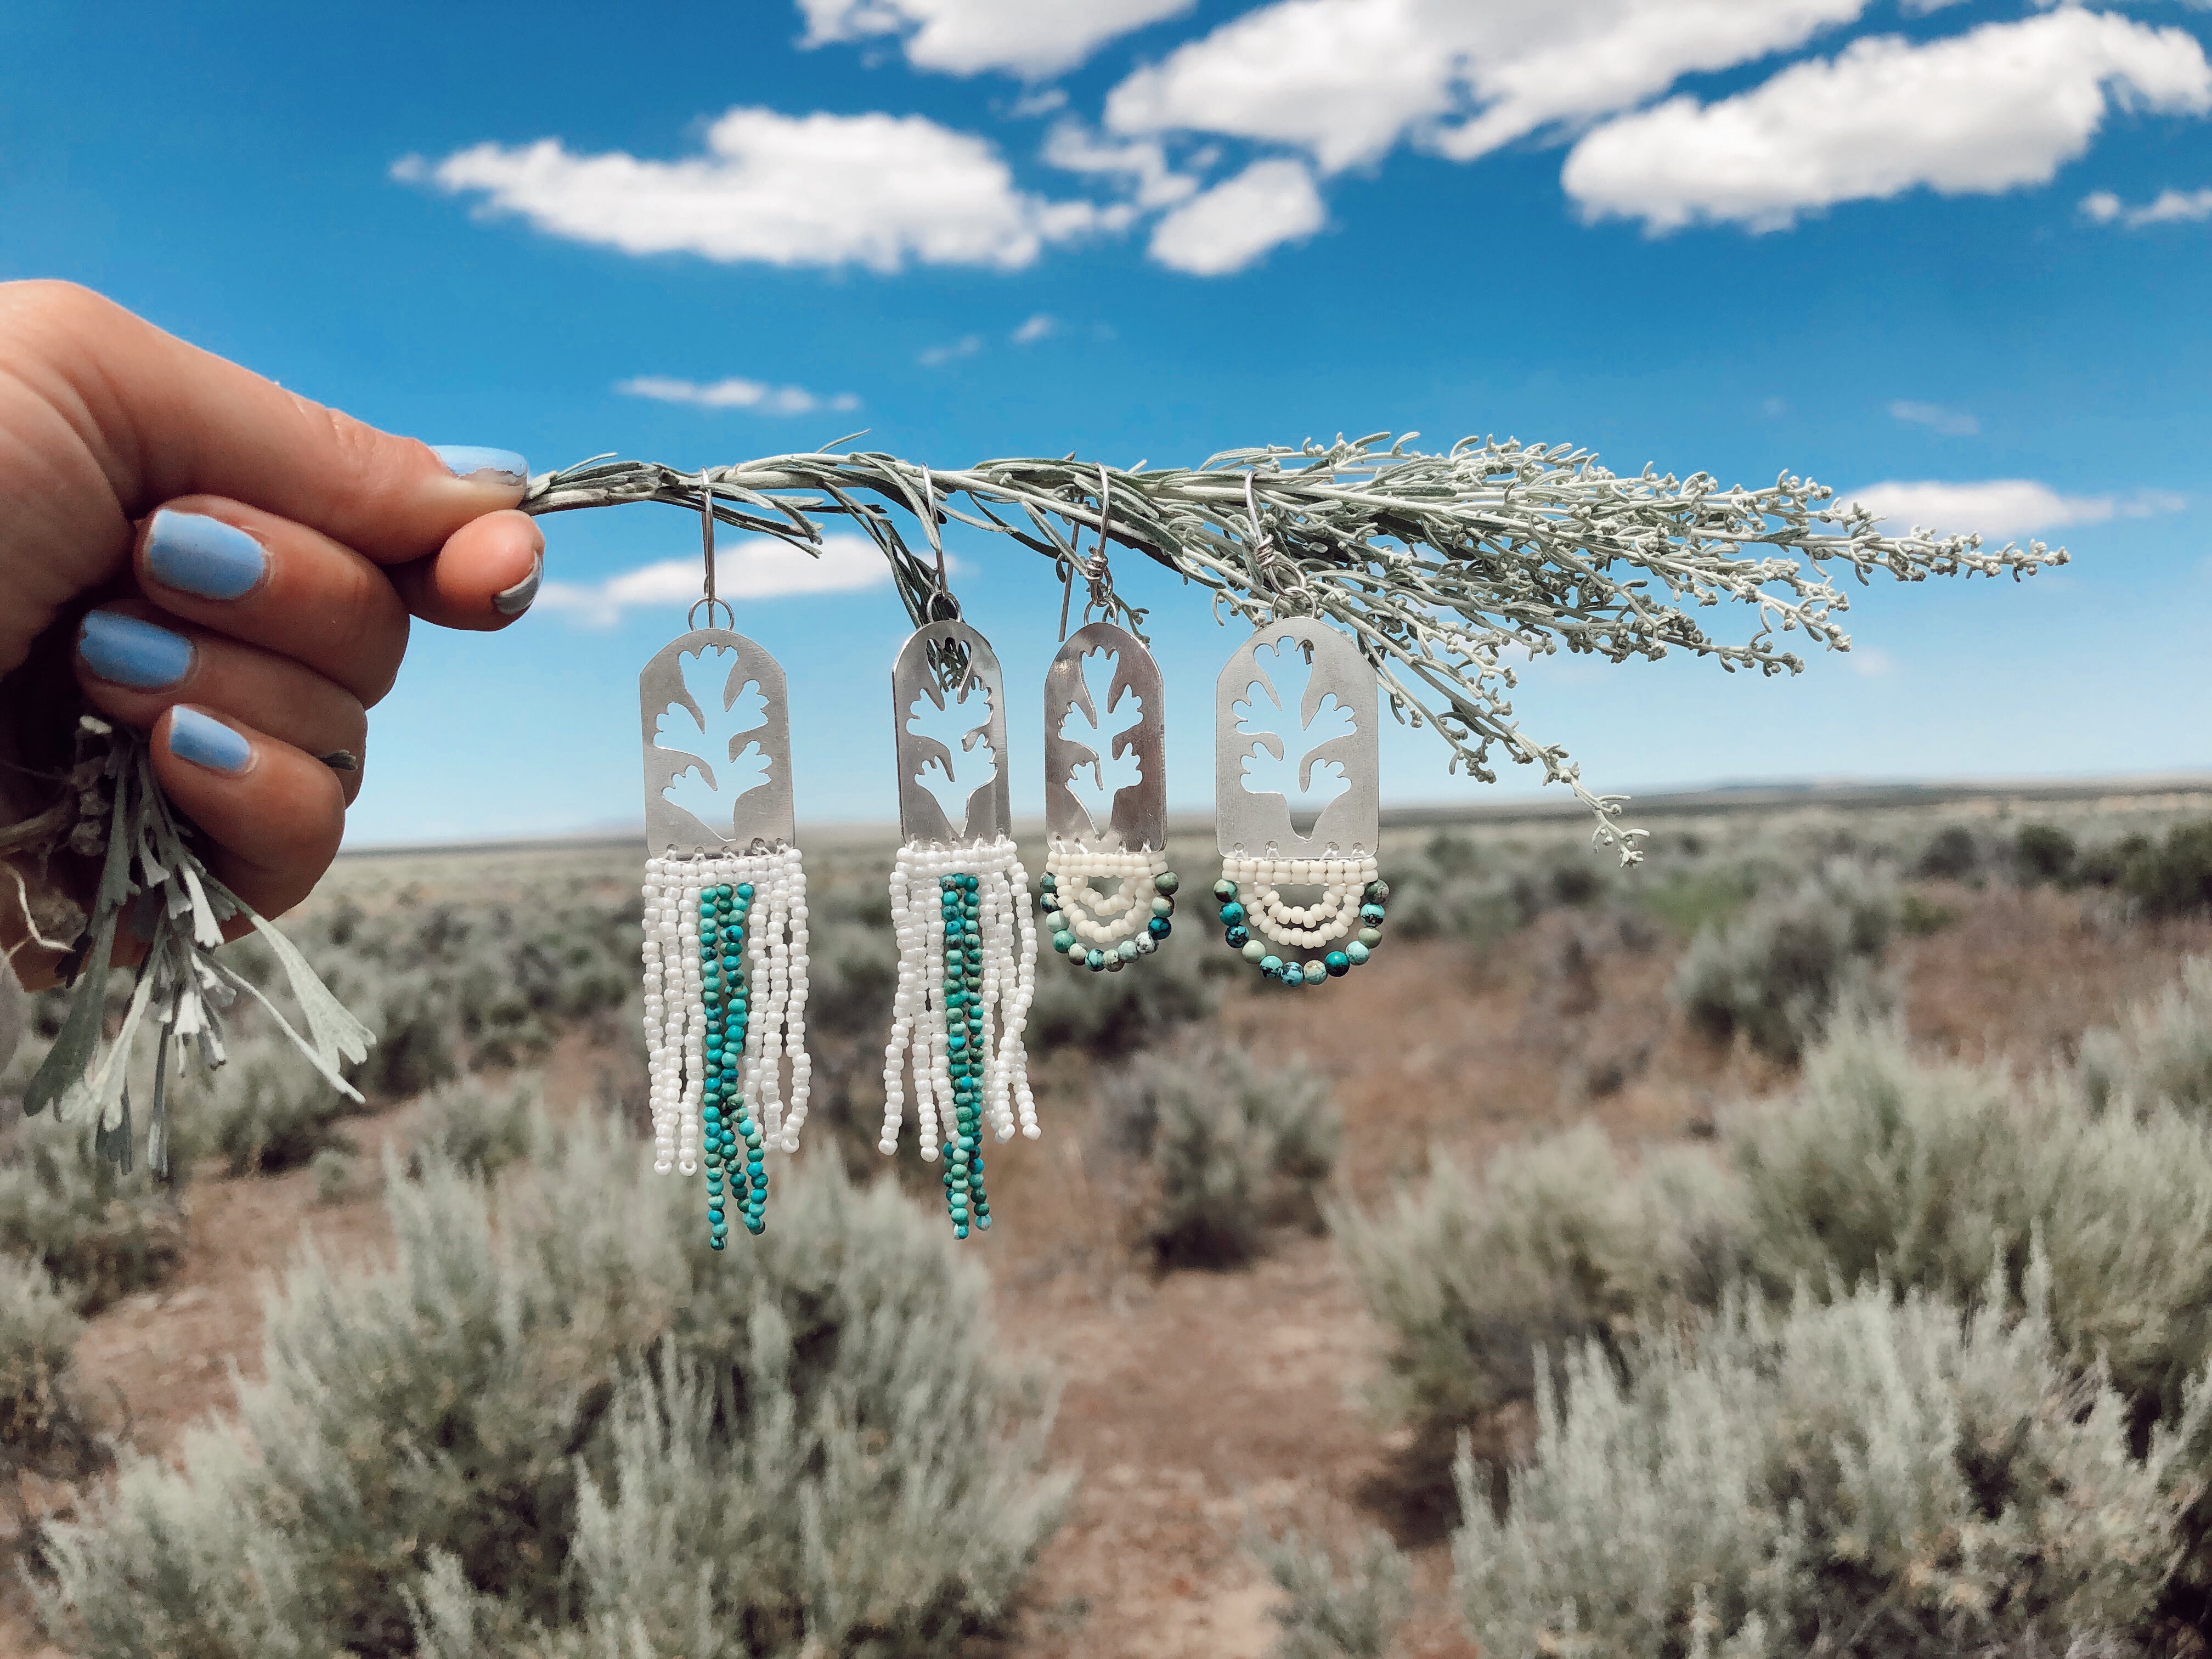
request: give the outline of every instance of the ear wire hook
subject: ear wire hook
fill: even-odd
[[[700,475],[703,576],[703,599],[695,602],[687,612],[687,626],[696,626],[696,615],[703,606],[708,626],[713,627],[715,610],[719,606],[727,619],[726,626],[734,629],[734,611],[727,603],[718,599],[716,592],[715,523],[713,487],[708,470],[703,468]]]
[[[1079,520],[1071,532],[1068,553],[1058,560],[1063,576],[1063,602],[1059,637],[1066,641],[1073,577],[1079,565],[1090,588],[1085,614],[1086,623],[1095,610],[1105,615],[1111,615],[1113,593],[1107,551],[1107,526],[1110,520],[1111,481],[1108,469],[1102,464],[1098,466],[1099,485],[1098,542],[1087,559],[1078,553],[1080,532]]]
[[[924,621],[959,621],[962,613],[959,604],[948,587],[946,558],[939,532],[933,475],[926,465],[917,469],[927,503],[922,522],[935,555],[936,589],[924,605]],[[936,614],[940,599],[948,611],[943,617]]]
[[[1257,510],[1255,491],[1256,469],[1246,472],[1244,490],[1250,532],[1250,559],[1255,580],[1267,589],[1271,615],[1278,607],[1277,602],[1292,594],[1304,603],[1310,603],[1310,591],[1302,568],[1282,553],[1263,525]]]

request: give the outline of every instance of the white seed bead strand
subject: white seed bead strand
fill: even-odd
[[[1379,877],[1376,861],[1370,856],[1358,860],[1313,860],[1224,859],[1223,878],[1237,884],[1249,930],[1286,947],[1321,949],[1357,931],[1364,890]],[[1291,906],[1280,897],[1279,886],[1320,886],[1323,897],[1310,906]]]
[[[783,1118],[781,1146],[787,1154],[795,1152],[808,1109],[812,1066],[805,1043],[805,1017],[809,990],[808,910],[803,866],[798,849],[788,848],[782,851],[783,880],[789,900],[789,969],[787,998],[785,1006],[785,1047],[793,1067],[788,1107]]]
[[[700,860],[685,862],[678,915],[678,951],[683,977],[681,1051],[684,1075],[678,1122],[677,1166],[685,1176],[697,1172],[700,1137],[700,1116],[703,1097],[704,1025],[703,980],[698,958],[700,947],[699,903],[702,888]]]
[[[878,1150],[885,1156],[895,1154],[902,1121],[905,1064],[916,1021],[921,1017],[920,933],[912,908],[909,875],[914,848],[902,846],[896,856],[890,883],[893,926],[898,953],[898,976],[894,1001],[891,1034],[886,1046],[884,1077],[884,1113]]]
[[[1062,926],[1087,944],[1107,951],[1146,929],[1152,916],[1153,879],[1167,870],[1164,849],[1088,848],[1057,840],[1049,847],[1045,867],[1055,882],[1050,906],[1061,916]],[[1112,892],[1101,893],[1090,885],[1095,877],[1115,878],[1118,884]]]
[[[1018,922],[1018,944],[1015,958],[1012,1005],[1007,1014],[998,1068],[1011,1079],[1015,1118],[1021,1135],[1031,1140],[1040,1137],[1036,1107],[1026,1070],[1025,1037],[1026,1020],[1034,1000],[1037,944],[1026,871],[1009,842],[1007,845],[1009,900]],[[1159,868],[1165,868],[1163,854]]]

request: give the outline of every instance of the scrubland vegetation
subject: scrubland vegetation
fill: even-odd
[[[1042,962],[1032,1045],[1048,1139],[1009,1151],[993,1192],[1010,1237],[955,1245],[920,1166],[874,1153],[890,975],[880,861],[860,850],[811,854],[817,1107],[760,1239],[714,1257],[696,1188],[649,1174],[634,1006],[639,910],[624,855],[549,852],[497,876],[398,858],[351,861],[292,931],[381,1036],[348,1101],[249,1025],[218,1078],[178,1091],[172,1185],[100,1162],[83,1124],[19,1123],[0,1146],[0,1449],[46,1498],[15,1537],[23,1632],[82,1656],[899,1656],[988,1652],[1717,1656],[2201,1653],[2212,1630],[2212,823],[2197,799],[1722,811],[1661,821],[1644,869],[1620,872],[1547,823],[1394,830],[1383,860],[1395,890],[1380,997],[1352,1018],[1249,981],[1188,903],[1169,949],[1113,977]],[[1381,1474],[1288,1499],[1226,1493],[1215,1528],[1273,1625],[1259,1637],[1128,1635],[1139,1605],[1065,1594],[1066,1552],[1115,1548],[1110,1516],[1162,1502],[1121,1463],[1073,1457],[1058,1414],[1152,1305],[1235,1306],[1340,1283],[1354,1312],[1315,1321],[1314,1410],[1347,1413]],[[198,1282],[203,1195],[252,1190],[290,1261],[230,1344],[240,1379],[222,1414],[189,1427],[89,1369],[85,1346]],[[1917,960],[1972,939],[2012,1000],[2071,952],[2148,967],[2062,1031],[1999,1018],[1963,1050],[1931,1042]],[[1360,1079],[1510,1005],[1516,1071],[1469,1060],[1378,1115]],[[1139,1431],[1165,1443],[1224,1376],[1182,1377]],[[1452,1493],[1428,1532],[1392,1492]],[[1548,1080],[1499,1106],[1487,1076]]]

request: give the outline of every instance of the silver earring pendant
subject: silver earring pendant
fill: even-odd
[[[658,652],[639,676],[648,860],[644,888],[644,1020],[649,1060],[656,1170],[704,1173],[710,1246],[725,1248],[731,1211],[755,1235],[765,1226],[767,1152],[795,1152],[806,1113],[811,1066],[805,1048],[808,932],[805,875],[795,845],[786,676],[765,649],[732,629],[712,627],[716,609],[735,620],[714,593],[712,488],[702,475],[706,594],[687,620],[707,619]],[[793,1067],[789,1098],[783,1097],[782,1066]]]
[[[1026,1069],[1024,1030],[1034,993],[1035,930],[1026,875],[1012,838],[1003,678],[988,641],[956,617],[921,627],[902,649],[893,675],[902,842],[890,883],[900,967],[884,1073],[885,1106],[878,1150],[896,1154],[909,1074],[921,1157],[943,1161],[946,1205],[957,1238],[991,1226],[982,1146],[986,1126],[1000,1142],[1040,1133]]]

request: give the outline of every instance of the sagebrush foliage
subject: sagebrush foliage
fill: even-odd
[[[48,1273],[39,1264],[13,1256],[0,1256],[0,1464],[13,1468],[40,1459],[71,1425],[76,1417],[70,1378],[73,1349],[82,1326]]]
[[[1410,1565],[1383,1533],[1370,1530],[1364,1536],[1358,1558],[1342,1565],[1329,1550],[1293,1534],[1255,1541],[1254,1550],[1287,1601],[1270,1612],[1282,1632],[1274,1650],[1274,1659],[1387,1659],[1394,1637],[1411,1606]]]
[[[1342,1120],[1325,1079],[1299,1062],[1276,1070],[1255,1066],[1248,1056],[1212,1045],[1191,1044],[1176,1050],[1139,1057],[1110,1079],[1101,1091],[1102,1127],[1108,1145],[1139,1160],[1149,1177],[1136,1217],[1141,1235],[1165,1266],[1225,1267],[1249,1260],[1262,1249],[1270,1227],[1318,1220],[1316,1194],[1333,1171],[1341,1139]]]
[[[649,1177],[635,1144],[597,1127],[572,1135],[504,1182],[499,1199],[433,1152],[418,1182],[388,1163],[386,1195],[398,1247],[390,1269],[340,1273],[309,1249],[269,1306],[263,1382],[243,1389],[239,1427],[196,1435],[180,1469],[137,1462],[75,1522],[49,1530],[55,1579],[40,1595],[48,1626],[73,1650],[123,1659],[252,1655],[682,1652],[690,1656],[945,1652],[994,1622],[1059,1516],[1066,1483],[1041,1464],[1048,1407],[1036,1381],[994,1354],[981,1270],[956,1258],[942,1229],[888,1188],[855,1191],[828,1160],[783,1176],[769,1232],[727,1261],[709,1253],[695,1188]]]
[[[2096,1108],[2140,1111],[2165,1102],[2199,1121],[2212,1121],[2212,958],[2193,957],[2184,963],[2179,980],[2153,1001],[2130,1007],[2116,1027],[2098,1027],[2084,1034],[2076,1073],[2083,1096]]]
[[[181,1261],[185,1233],[171,1194],[153,1183],[143,1170],[127,1176],[96,1154],[89,1121],[40,1125],[15,1142],[9,1162],[0,1164],[0,1252],[35,1262],[52,1274],[78,1312],[90,1314],[125,1296],[157,1285],[173,1275]]]
[[[411,1170],[418,1174],[427,1160],[440,1160],[471,1175],[491,1176],[533,1155],[544,1129],[541,1085],[534,1077],[513,1079],[504,1089],[495,1089],[473,1076],[434,1091],[421,1101],[410,1155]]]
[[[212,1072],[188,1070],[173,1088],[172,1140],[174,1152],[190,1160],[217,1162],[231,1176],[277,1172],[308,1163],[319,1152],[343,1141],[341,1122],[361,1109],[331,1084],[287,1039],[263,1032],[234,1042],[228,1062]]]
[[[1837,1007],[1845,998],[1868,1003],[1874,991],[1868,971],[1880,957],[1898,924],[1899,901],[1895,878],[1884,866],[1863,860],[1832,859],[1788,890],[1762,895],[1730,921],[1700,931],[1686,952],[1670,989],[1692,1023],[1714,1040],[1726,1042],[1739,1033],[1754,1048],[1777,1059],[1793,1060],[1820,1036]]]
[[[2151,1615],[2174,1554],[2175,1528],[2197,1484],[2183,1453],[2212,1415],[2212,1393],[2195,1388],[2177,1423],[2154,1430],[2142,1456],[2131,1453],[2128,1403],[2096,1374],[2073,1364],[2043,1312],[2044,1276],[2032,1267],[2022,1312],[1999,1279],[1971,1313],[1944,1296],[1874,1283],[1826,1304],[1802,1294],[1784,1312],[1735,1295],[1692,1331],[1641,1345],[1623,1370],[1594,1346],[1568,1356],[1562,1384],[1540,1383],[1536,1452],[1509,1480],[1501,1517],[1467,1457],[1458,1465],[1464,1521],[1454,1540],[1456,1595],[1468,1631],[1493,1659],[1576,1653],[1790,1659],[1807,1653],[1936,1659],[1990,1648],[2062,1651],[2081,1633],[2124,1632]]]

